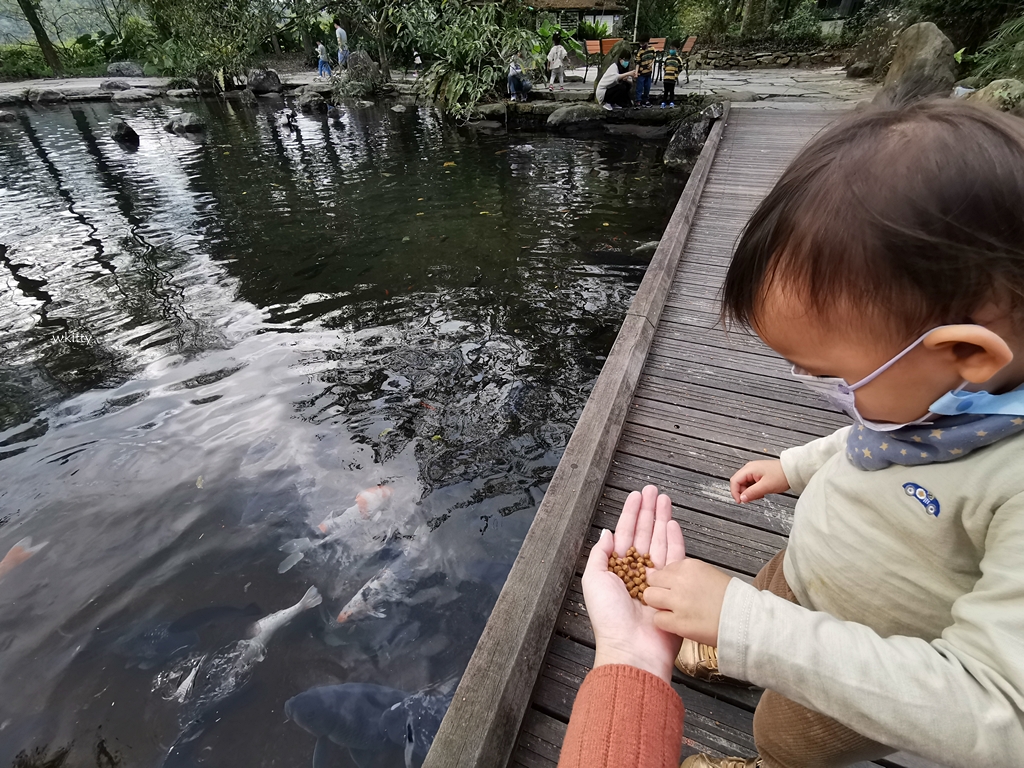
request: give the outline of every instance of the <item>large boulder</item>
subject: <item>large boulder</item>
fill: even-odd
[[[366,84],[372,90],[376,89],[383,83],[379,67],[368,54],[362,51],[355,51],[350,54],[347,64],[348,79]]]
[[[204,123],[196,114],[189,112],[184,112],[173,117],[170,121],[165,124],[164,128],[169,132],[180,134],[200,132],[204,129]]]
[[[111,62],[107,67],[106,74],[111,77],[140,77],[144,76],[144,72],[141,66],[134,62],[128,61],[122,61],[120,62]]]
[[[65,94],[52,89],[30,89],[27,94],[28,101],[33,104],[53,104],[65,102],[66,98]]]
[[[151,89],[143,88],[133,88],[116,92],[112,97],[112,101],[122,103],[149,101],[157,97],[159,92]]]
[[[622,40],[613,46],[609,53],[604,56],[596,75],[592,91],[596,93],[596,90],[602,76],[613,63],[618,61],[621,56],[628,55],[632,61],[632,47],[626,40]]]
[[[132,146],[139,146],[139,137],[136,131],[123,120],[119,118],[113,118],[109,124],[111,138],[120,143]]]
[[[693,114],[689,119],[684,119],[672,136],[664,154],[663,162],[670,171],[687,173],[691,172],[710,132],[713,122],[722,115],[722,107],[718,103]]]
[[[896,9],[891,9],[879,13],[870,21],[861,34],[856,45],[851,54],[851,61],[862,67],[868,76],[880,79],[884,77],[892,61],[900,35],[910,22],[910,16],[907,12]]]
[[[223,91],[220,96],[226,101],[248,107],[257,107],[257,100],[255,95],[251,89],[246,89]]]
[[[590,126],[605,120],[609,113],[596,103],[588,102],[562,107],[553,112],[547,117],[546,123],[547,129],[559,131],[570,131]]]
[[[199,95],[195,89],[189,88],[184,89],[176,89],[168,90],[166,94],[169,98],[176,99],[196,99]]]
[[[14,122],[18,119],[15,113],[8,111],[0,110],[0,123],[7,122]]]
[[[133,86],[125,80],[119,79],[109,79],[101,82],[100,86],[100,90],[109,91],[122,91],[131,89]]]
[[[326,100],[319,93],[312,91],[305,91],[299,97],[297,105],[302,112],[326,112],[328,107]]]
[[[0,106],[22,104],[27,101],[27,92],[0,92]]]
[[[257,95],[271,93],[280,93],[283,89],[282,83],[278,74],[274,69],[254,69],[249,71],[247,78],[247,83],[252,92]]]
[[[871,62],[864,60],[860,60],[849,64],[846,69],[846,76],[849,78],[862,78],[871,77],[874,73],[875,65]]]
[[[956,80],[956,63],[954,57],[955,50],[951,42],[933,22],[921,22],[908,27],[900,36],[896,51],[884,81],[883,88],[875,98],[897,103],[912,98],[937,95],[949,95]]]
[[[992,82],[983,88],[967,95],[965,100],[975,103],[992,107],[1024,118],[1024,83],[1015,79],[1000,79]]]

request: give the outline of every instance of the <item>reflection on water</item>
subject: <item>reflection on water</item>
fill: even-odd
[[[658,147],[624,142],[461,134],[428,111],[349,111],[340,128],[303,116],[294,130],[276,120],[283,103],[269,100],[254,114],[198,104],[210,126],[204,143],[165,133],[161,124],[178,108],[86,106],[27,112],[0,133],[0,555],[27,536],[43,547],[0,577],[0,766],[20,753],[54,765],[306,765],[312,757],[315,729],[303,702],[366,701],[421,692],[391,711],[440,711],[466,663],[644,269],[629,251],[660,233],[680,189],[661,174]],[[331,759],[398,766],[421,759],[422,744],[403,746],[398,725],[357,724],[367,751],[341,751]],[[112,113],[125,113],[142,138],[139,150],[127,150],[107,138],[106,123]],[[356,494],[386,485],[391,497],[360,507]],[[286,614],[314,585],[324,601]],[[317,685],[330,692],[285,702]]]

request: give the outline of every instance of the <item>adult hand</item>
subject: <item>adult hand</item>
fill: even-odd
[[[645,602],[658,610],[654,620],[655,626],[663,630],[697,642],[713,646],[718,646],[718,628],[726,590],[732,577],[712,565],[690,558],[668,564],[664,569],[647,573],[648,588],[644,591]]]
[[[791,488],[779,460],[756,460],[748,463],[732,476],[730,480],[730,489],[732,496],[737,503],[745,503],[759,499],[770,493],[783,493]]]
[[[666,681],[670,680],[674,662],[682,639],[655,626],[656,609],[631,598],[622,580],[608,569],[608,561],[614,552],[622,557],[632,545],[641,554],[649,553],[655,567],[647,570],[648,578],[658,570],[685,557],[683,535],[678,523],[671,518],[671,500],[651,485],[628,495],[614,535],[605,530],[591,551],[582,580],[585,600],[594,632],[596,649],[594,668],[606,664],[627,664],[651,672]]]

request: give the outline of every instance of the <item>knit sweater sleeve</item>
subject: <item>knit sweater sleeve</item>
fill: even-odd
[[[678,766],[682,741],[684,708],[680,697],[668,683],[648,672],[626,665],[605,665],[592,670],[581,685],[574,704],[558,763],[559,768],[674,768]]]
[[[989,526],[979,578],[973,589],[952,603],[952,623],[932,642],[905,636],[882,637],[865,625],[841,621],[826,613],[812,611],[734,579],[727,588],[719,628],[719,664],[723,673],[776,691],[797,702],[833,718],[872,739],[950,766],[1020,767],[1024,748],[1024,573],[1019,554],[1024,551],[1024,496],[1015,496],[999,507]]]
[[[804,445],[784,450],[780,456],[784,473],[794,493],[801,494],[810,479],[832,456],[844,449],[851,427],[847,426],[840,429],[828,436],[814,440]]]

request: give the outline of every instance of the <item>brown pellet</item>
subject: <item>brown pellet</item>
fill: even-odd
[[[608,566],[609,570],[615,573],[624,583],[631,597],[640,600],[642,604],[647,605],[642,595],[647,588],[646,574],[648,569],[654,566],[649,554],[639,554],[634,547],[630,547],[625,557],[621,557],[615,553],[609,558]]]

